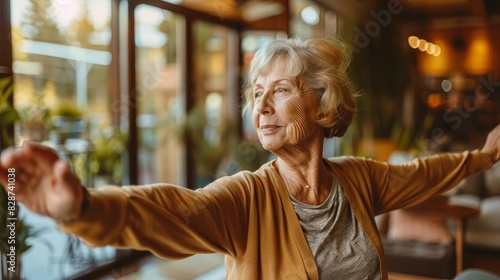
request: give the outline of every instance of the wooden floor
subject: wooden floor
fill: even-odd
[[[222,255],[217,254],[211,255],[198,255],[185,259],[176,261],[164,260],[148,255],[124,266],[106,273],[99,277],[92,277],[92,279],[105,280],[117,279],[124,280],[217,280],[223,280],[226,276],[224,264]],[[479,268],[500,275],[500,252],[474,249],[467,248],[464,260],[464,268]],[[437,280],[434,278],[430,278],[393,273],[389,273],[389,280]]]

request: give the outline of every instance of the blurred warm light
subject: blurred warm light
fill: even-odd
[[[408,39],[408,44],[414,49],[418,49],[423,52],[425,51],[426,52],[431,55],[437,56],[441,53],[441,48],[437,45],[433,43],[427,41],[423,39],[421,39],[416,36],[409,36]]]
[[[428,47],[427,47],[426,51],[428,54],[432,54],[434,53],[436,49],[436,45],[431,43],[428,43]]]
[[[426,40],[420,39],[419,42],[418,49],[421,51],[425,51],[427,48],[428,44]]]
[[[470,45],[465,58],[465,66],[467,70],[471,73],[475,74],[479,74],[488,72],[492,68],[491,65],[493,54],[492,48],[489,42],[486,34],[475,34],[474,38],[471,40]]]
[[[408,42],[411,48],[412,47],[414,49],[418,48],[419,44],[419,38],[416,36],[409,36],[408,38]]]
[[[427,99],[427,105],[431,108],[436,109],[443,105],[445,101],[445,96],[444,98],[443,94],[438,93],[429,94],[429,95]]]
[[[452,89],[452,85],[451,81],[445,79],[445,80],[442,81],[441,86],[443,90],[443,91],[448,92]]]
[[[454,67],[451,62],[454,53],[445,37],[436,36],[432,38],[432,42],[436,45],[436,50],[431,56],[426,53],[420,57],[420,61],[421,71],[429,75],[439,76],[443,76],[448,75],[452,71]],[[451,79],[453,86],[454,90],[457,86]]]
[[[462,90],[466,88],[466,81],[465,77],[462,73],[456,72],[449,76],[450,81],[451,81],[455,88],[455,89]]]
[[[434,45],[436,46],[435,50],[432,54],[437,57],[438,56],[441,54],[441,49],[438,45]]]

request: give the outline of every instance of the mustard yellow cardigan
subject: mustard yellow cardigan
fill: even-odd
[[[137,187],[110,187],[90,190],[88,210],[78,220],[59,225],[62,230],[79,236],[90,246],[112,245],[117,247],[147,250],[163,258],[178,259],[201,253],[224,253],[228,279],[244,280],[279,279],[318,279],[317,267],[301,228],[284,182],[270,162],[254,172],[241,172],[233,176],[221,178],[204,188],[195,191],[173,185],[159,184]],[[368,159],[347,156],[328,159],[330,166],[346,193],[352,209],[363,229],[373,244],[379,256],[382,279],[387,279],[387,274],[382,243],[374,220],[375,216],[389,211],[414,205],[451,188],[466,176],[489,168],[493,162],[487,155],[476,150],[471,152],[438,155],[417,159],[403,165],[393,165]]]

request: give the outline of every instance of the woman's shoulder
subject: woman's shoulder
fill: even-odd
[[[371,174],[373,171],[387,168],[388,164],[385,162],[378,161],[371,158],[356,156],[347,155],[345,156],[340,156],[328,158],[326,159],[329,164],[331,168],[337,175],[344,174],[348,175],[357,174],[359,175],[364,174]]]
[[[371,158],[368,158],[359,156],[347,155],[343,155],[345,156],[328,157],[330,158],[325,159],[332,164],[339,165],[339,166],[358,165],[366,165],[377,161]]]
[[[272,165],[272,161],[264,164],[258,169],[254,171],[243,170],[231,175],[221,177],[216,180],[203,189],[220,189],[241,190],[245,192],[253,192],[259,190],[263,190],[268,189],[268,186],[277,184],[276,183],[275,169]]]

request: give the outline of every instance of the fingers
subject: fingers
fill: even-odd
[[[0,159],[0,165],[4,168],[20,168],[24,166],[28,163],[34,163],[34,159],[40,156],[46,156],[44,155],[38,154],[24,145],[21,147],[10,147],[2,151]]]
[[[59,159],[54,166],[54,178],[56,182],[56,186],[62,187],[72,191],[74,190],[78,190],[82,187],[80,179],[75,175],[68,164],[65,160]]]
[[[73,176],[74,176],[71,171],[71,169],[65,160],[60,159],[55,163],[54,167],[54,171],[55,179],[59,182],[64,183],[68,183],[68,181],[71,181]]]
[[[59,158],[57,152],[53,149],[47,146],[38,143],[25,141],[22,146],[22,150],[26,153],[26,156],[30,157],[34,157],[34,158],[43,160],[43,162],[52,166]]]
[[[5,176],[8,169],[15,169],[16,176],[21,184],[22,180],[23,181],[28,179],[34,175],[36,171],[36,161],[34,157],[28,153],[27,153],[21,148],[13,148],[11,147],[2,152],[0,160],[0,182],[3,182],[5,180]]]
[[[5,150],[1,154],[0,163],[0,167],[4,169],[9,168],[14,168],[19,169],[25,172],[24,174],[30,175],[35,172],[35,169],[42,168],[51,168],[54,163],[59,159],[57,152],[50,148],[37,143],[25,141],[20,148],[11,147]]]
[[[16,185],[16,195],[18,195],[19,201],[28,196],[37,190],[43,182],[47,182],[53,174],[52,168],[59,158],[54,150],[37,143],[29,142],[24,142],[19,148],[11,147],[3,151],[0,156],[0,183],[5,186],[9,175],[9,171],[15,175]]]
[[[1,152],[0,157],[0,165],[4,168],[8,168],[13,166],[16,162],[19,163],[19,159],[25,156],[23,156],[20,148],[10,147]]]

